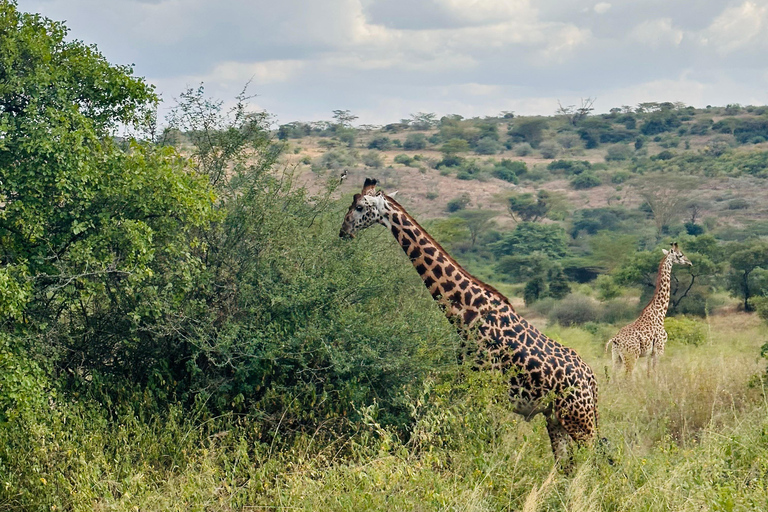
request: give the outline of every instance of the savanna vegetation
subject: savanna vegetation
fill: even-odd
[[[579,510],[760,510],[768,503],[768,404],[764,358],[768,352],[768,203],[763,192],[768,175],[767,108],[735,105],[698,109],[674,103],[648,103],[594,115],[589,102],[560,108],[551,117],[519,117],[510,112],[479,120],[423,112],[384,127],[354,126],[354,113],[337,109],[331,121],[272,126],[268,114],[250,110],[245,92],[229,105],[208,97],[203,87],[181,91],[167,119],[156,120],[157,95],[130,67],[111,64],[95,48],[69,39],[64,24],[20,11],[14,2],[1,1],[0,11],[0,510]],[[351,192],[358,192],[365,174],[376,176],[387,189],[401,187],[402,202],[463,265],[504,292],[550,337],[576,349],[600,377],[600,433],[610,441],[604,452],[581,451],[573,475],[556,471],[541,416],[528,424],[508,409],[502,375],[474,373],[456,364],[457,337],[390,236],[374,227],[350,242],[337,235]],[[667,351],[656,378],[611,376],[604,342],[636,314],[651,294],[662,247],[675,240],[694,265],[674,270]]]

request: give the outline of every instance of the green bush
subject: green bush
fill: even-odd
[[[373,149],[381,151],[389,150],[392,146],[392,142],[390,138],[385,136],[376,137],[369,142],[367,146],[368,149]]]
[[[591,172],[585,172],[573,177],[570,181],[571,186],[576,190],[580,190],[592,188],[596,187],[602,184],[602,182],[598,176]]]
[[[682,344],[698,346],[704,344],[707,338],[707,325],[701,322],[681,315],[676,317],[667,317],[664,321],[664,326],[668,336],[668,342],[675,344]]]
[[[399,154],[394,157],[394,162],[402,165],[409,166],[414,162],[414,158],[406,154]]]
[[[625,144],[617,144],[610,146],[607,150],[605,158],[606,161],[622,161],[630,159],[634,153],[634,151],[629,145]]]
[[[405,140],[402,145],[403,149],[411,151],[416,150],[421,150],[426,148],[427,144],[427,139],[425,135],[421,133],[412,133],[407,135]]]
[[[471,201],[471,200],[468,194],[465,193],[460,196],[452,199],[447,202],[446,206],[446,210],[451,213],[461,210],[467,207]]]
[[[379,168],[383,166],[383,159],[380,153],[375,151],[369,151],[371,152],[364,153],[361,158],[363,164],[368,167],[373,168]]]
[[[554,306],[549,315],[550,321],[565,326],[581,325],[586,323],[599,321],[600,317],[600,307],[598,302],[594,299],[579,293],[572,293]]]

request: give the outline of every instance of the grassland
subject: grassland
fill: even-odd
[[[413,399],[417,421],[407,443],[377,422],[375,406],[364,412],[365,424],[353,435],[333,439],[320,432],[284,446],[254,444],[252,429],[259,428],[246,420],[229,422],[227,430],[216,430],[222,419],[203,420],[172,415],[162,424],[127,419],[112,432],[90,425],[73,426],[93,433],[82,463],[94,472],[81,474],[83,481],[66,483],[71,492],[82,496],[74,501],[97,510],[413,510],[417,511],[450,510],[482,511],[499,510],[637,511],[654,510],[697,511],[762,510],[768,502],[768,401],[764,380],[765,364],[759,353],[768,331],[752,316],[726,309],[707,317],[707,341],[701,347],[670,345],[657,376],[646,378],[642,366],[630,380],[602,370],[611,362],[602,352],[603,340],[580,328],[548,327],[546,333],[576,348],[597,371],[600,379],[601,434],[610,441],[605,450],[577,452],[578,466],[571,476],[555,470],[542,418],[527,423],[508,409],[499,377],[466,374],[457,369],[451,377],[425,381],[422,395]],[[116,446],[125,443],[125,450],[100,454],[99,445]]]

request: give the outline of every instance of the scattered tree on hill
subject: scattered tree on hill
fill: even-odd
[[[353,114],[352,114],[350,110],[333,110],[333,119],[335,119],[337,124],[344,128],[348,128],[352,126],[352,122],[359,117]]]
[[[517,118],[510,126],[508,133],[510,136],[517,137],[528,143],[533,147],[536,148],[542,140],[544,130],[547,128],[548,122],[546,118]]]
[[[437,117],[435,113],[428,113],[420,112],[416,114],[411,114],[410,125],[413,129],[422,131],[431,129],[431,128],[435,127],[438,123]]]
[[[728,288],[734,296],[743,299],[743,306],[745,311],[752,311],[754,307],[750,300],[753,296],[758,295],[768,294],[768,242],[760,239],[753,239],[743,243],[738,243],[728,246],[730,269],[728,276]]]
[[[535,222],[546,217],[551,207],[549,203],[550,193],[543,189],[538,191],[537,195],[534,199],[533,193],[511,194],[508,198],[508,212],[516,222]]]
[[[555,114],[562,117],[566,118],[571,125],[575,126],[583,119],[587,117],[594,109],[593,107],[595,99],[587,97],[586,99],[582,98],[578,107],[575,105],[569,105],[564,107],[558,99],[558,108]]]
[[[454,214],[463,220],[470,234],[470,246],[475,247],[478,238],[483,235],[486,231],[492,227],[493,223],[491,219],[497,215],[497,212],[489,210],[479,210],[481,209],[469,210],[463,209]]]
[[[677,219],[685,206],[691,200],[691,194],[699,184],[699,180],[695,177],[658,174],[644,176],[643,180],[636,180],[633,184],[635,191],[645,202],[651,211],[657,231],[657,236],[660,237],[666,232],[669,225]]]

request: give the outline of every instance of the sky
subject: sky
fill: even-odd
[[[508,110],[520,115],[553,115],[559,106],[577,105],[591,97],[596,112],[651,101],[679,101],[694,107],[768,104],[768,0],[263,0],[18,0],[19,9],[67,23],[72,38],[96,45],[111,63],[134,64],[135,73],[146,78],[162,97],[161,114],[168,111],[180,93],[203,82],[208,95],[229,103],[248,83],[255,107],[273,114],[275,122],[331,120],[335,109],[349,110],[359,117],[355,124],[387,125],[419,112],[432,112],[438,115],[492,116]]]

